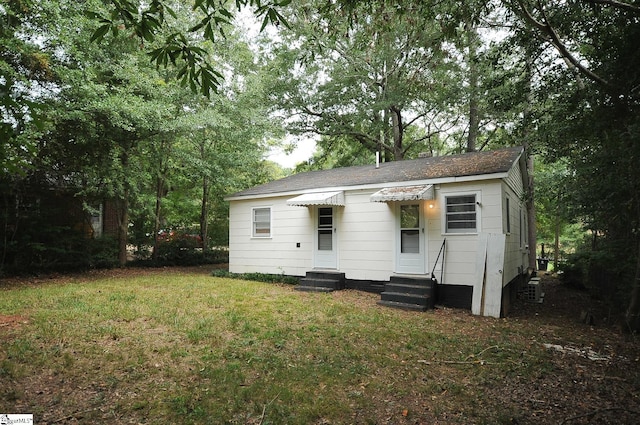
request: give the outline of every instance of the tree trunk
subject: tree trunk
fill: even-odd
[[[536,252],[537,248],[536,212],[534,198],[535,193],[534,178],[534,159],[531,153],[530,145],[529,141],[533,136],[534,131],[531,122],[531,105],[533,105],[532,92],[532,75],[533,61],[531,52],[527,52],[526,59],[525,76],[528,87],[527,98],[528,101],[523,112],[523,124],[525,129],[524,138],[524,153],[527,157],[527,178],[525,192],[525,203],[527,214],[527,227],[528,235],[527,235],[529,250],[528,254],[529,260],[529,268],[533,270],[537,270]]]
[[[554,266],[554,270],[557,271],[559,266],[559,244],[561,225],[561,220],[559,216],[559,213],[556,213],[555,231],[554,250],[554,258],[553,262]],[[558,202],[560,202],[559,199]]]
[[[560,206],[562,201],[562,190],[558,190],[556,197],[555,220],[555,225],[554,256],[554,270],[557,271],[559,267],[559,243],[562,226],[563,221],[561,217],[561,213]]]
[[[638,245],[636,255],[636,267],[634,279],[630,297],[630,301],[625,316],[626,323],[629,331],[634,332],[640,331],[640,238],[638,238]]]
[[[525,154],[529,155],[527,159],[528,180],[526,189],[527,191],[526,200],[526,205],[528,225],[527,227],[528,231],[529,253],[529,267],[536,271],[537,267],[536,255],[537,243],[536,214],[534,199],[534,184],[533,167],[534,165],[533,156],[529,154],[529,150],[525,148]]]
[[[403,133],[401,112],[399,108],[392,106],[390,109],[391,115],[393,138],[394,160],[402,160],[404,155],[403,146]]]
[[[475,89],[471,89],[469,104],[469,130],[468,134],[466,152],[474,152],[476,148],[477,137],[479,128],[478,105],[477,97]],[[477,78],[473,81],[475,79],[471,76],[470,84],[477,84]],[[474,72],[472,70],[472,75],[473,77]]]
[[[467,28],[469,43],[469,58],[468,56],[469,71],[469,127],[466,150],[468,152],[473,152],[476,150],[478,131],[479,133],[479,120],[478,97],[478,75],[476,45],[478,37],[476,30],[470,23]]]
[[[388,142],[389,123],[388,113],[387,115],[388,109],[383,109],[380,119],[381,125],[381,129],[379,135],[378,143],[382,162],[388,162],[392,160],[393,151],[391,147]]]
[[[203,177],[202,192],[201,212],[200,217],[200,234],[202,242],[203,254],[207,251],[208,247],[207,238],[208,240],[208,217],[207,210],[208,212],[209,189],[208,177],[206,175]]]
[[[129,219],[128,208],[128,189],[126,189],[122,199],[117,204],[118,208],[117,211],[118,233],[118,260],[120,267],[125,267],[128,259],[127,253],[128,231],[128,223]]]
[[[118,208],[117,213],[118,235],[118,243],[119,251],[118,258],[120,267],[124,267],[126,264],[128,259],[127,252],[129,213],[128,211],[130,190],[128,182],[126,181],[126,177],[123,177],[125,180],[123,184],[124,188],[122,197],[117,204]],[[123,152],[120,157],[121,164],[125,174],[128,172],[128,152],[123,147]]]
[[[161,209],[161,203],[164,192],[164,180],[160,177],[156,177],[156,198],[154,216],[154,226],[153,231],[154,239],[154,243],[152,251],[152,258],[154,261],[157,260],[158,254],[158,238],[160,229]]]

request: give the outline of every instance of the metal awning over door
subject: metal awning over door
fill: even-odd
[[[343,191],[335,191],[333,192],[326,192],[308,193],[287,200],[286,203],[291,206],[345,206]]]
[[[434,199],[434,192],[433,185],[415,185],[413,186],[404,186],[384,188],[371,195],[370,200],[372,202],[385,202],[402,201],[425,200],[430,200]]]

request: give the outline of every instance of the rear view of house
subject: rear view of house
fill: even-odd
[[[233,194],[226,198],[230,203],[230,271],[234,273],[255,272],[304,276],[311,272],[339,273],[346,287],[373,288],[404,279],[426,280],[434,276],[437,280],[437,303],[471,309],[474,313],[498,317],[504,308],[503,298],[509,284],[518,280],[526,270],[528,254],[526,207],[522,204],[527,171],[522,147],[515,147],[493,151],[425,158],[301,173]]]

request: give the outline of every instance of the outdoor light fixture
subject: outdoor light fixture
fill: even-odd
[[[435,201],[431,200],[429,201],[428,201],[427,205],[429,209],[431,209],[435,208]]]

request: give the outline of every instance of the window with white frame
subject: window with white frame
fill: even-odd
[[[465,195],[445,196],[445,217],[446,233],[474,233],[478,231],[477,218],[477,198],[476,194],[463,194]]]
[[[271,237],[271,207],[264,207],[262,208],[253,208],[252,213],[252,237]]]

